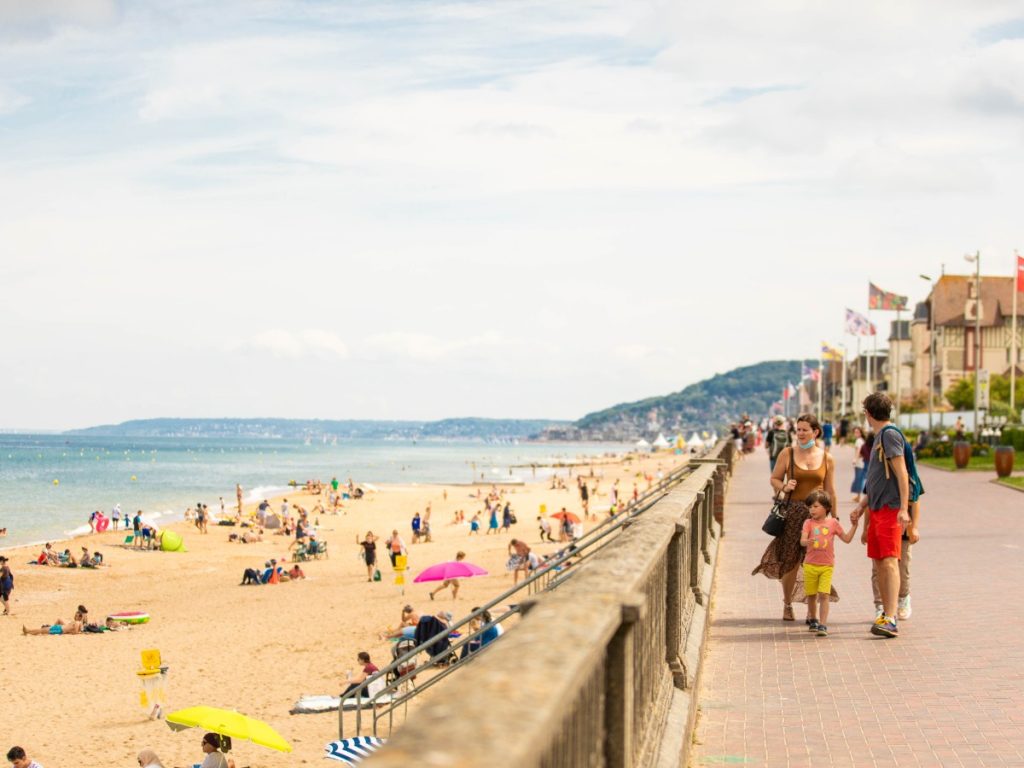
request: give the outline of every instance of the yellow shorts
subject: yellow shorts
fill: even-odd
[[[803,571],[805,586],[805,595],[810,596],[820,593],[827,594],[831,593],[831,585],[834,566],[828,565],[819,565],[803,563]]]

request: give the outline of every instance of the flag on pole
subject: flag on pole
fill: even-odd
[[[802,366],[802,375],[801,377],[802,381],[808,380],[815,381],[819,381],[820,377],[820,373],[817,369],[811,368],[804,363]]]
[[[869,283],[869,293],[868,308],[878,310],[891,310],[895,311],[907,309],[908,300],[908,296],[901,296],[894,293],[885,292],[873,283]]]
[[[797,388],[790,381],[784,393],[784,397],[787,399],[791,398],[797,394]]]
[[[1016,292],[1024,292],[1024,258],[1018,254],[1016,258],[1017,265],[1016,284]]]
[[[838,348],[834,347],[823,341],[821,344],[821,359],[828,361],[839,361],[843,359],[843,353]]]
[[[876,335],[876,328],[866,317],[854,311],[846,308],[846,332],[851,335],[858,336],[872,336]]]
[[[802,410],[809,410],[812,404],[809,390],[806,386],[801,386],[799,391],[800,395],[799,403]]]

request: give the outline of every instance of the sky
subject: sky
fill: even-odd
[[[855,345],[843,332],[843,308],[866,310],[868,281],[920,301],[929,288],[919,275],[973,271],[962,254],[980,250],[984,274],[1011,274],[1014,248],[1024,248],[1024,11],[1019,1],[716,2],[505,0],[436,3],[429,0],[166,0],[0,0],[0,326],[5,331],[0,384],[0,428],[61,429],[159,416],[414,419],[473,416],[573,419],[612,404],[675,391],[712,374],[767,359],[815,357],[821,340]]]

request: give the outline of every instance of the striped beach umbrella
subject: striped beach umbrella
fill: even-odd
[[[360,762],[385,743],[385,739],[369,736],[338,740],[328,743],[325,747],[325,758],[334,759],[349,764],[355,764]]]

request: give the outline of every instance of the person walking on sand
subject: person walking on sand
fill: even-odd
[[[398,533],[397,529],[393,529],[391,537],[387,540],[386,545],[393,568],[396,567],[397,557],[400,555],[407,555],[407,550],[405,545]]]
[[[9,566],[8,558],[4,556],[0,556],[0,600],[3,606],[3,615],[11,615],[10,606],[10,599],[14,586],[14,578],[13,573]]]
[[[874,392],[866,397],[863,403],[865,417],[876,436],[868,464],[865,487],[866,496],[851,514],[851,521],[855,522],[867,512],[866,535],[867,552],[878,580],[882,611],[869,630],[874,634],[886,638],[898,637],[897,611],[900,582],[899,575],[899,562],[901,555],[902,535],[911,522],[909,514],[909,476],[904,456],[905,440],[901,431],[890,422],[893,405],[888,396],[880,392]]]
[[[499,529],[498,518],[497,519],[498,510],[497,505],[491,506],[488,501],[488,505],[490,513],[487,533],[484,535],[489,535],[493,533],[497,534]]]
[[[367,568],[368,582],[372,582],[376,565],[376,548],[377,550],[376,538],[372,531],[368,531],[363,541],[359,541],[357,535],[357,543],[363,548],[362,557]]]
[[[237,513],[241,516],[243,509],[243,505],[242,501],[243,493],[243,489],[240,484],[236,484]]]
[[[434,600],[437,593],[451,587],[453,600],[457,599],[460,584],[459,579],[454,578],[444,580],[441,585],[429,593],[430,599]],[[465,552],[459,551],[456,555],[455,562],[462,562],[466,556]]]
[[[831,588],[835,562],[834,539],[836,535],[847,544],[851,542],[857,527],[857,521],[853,522],[849,531],[844,531],[838,519],[832,515],[832,500],[825,491],[813,491],[805,500],[809,510],[809,518],[803,523],[800,544],[806,548],[803,571],[809,618],[808,628],[820,637],[828,636],[827,624],[830,604]]]
[[[551,534],[551,524],[549,519],[543,515],[539,515],[537,519],[538,520],[540,535],[540,541],[544,543],[545,537],[549,542],[554,543],[554,540]]]

